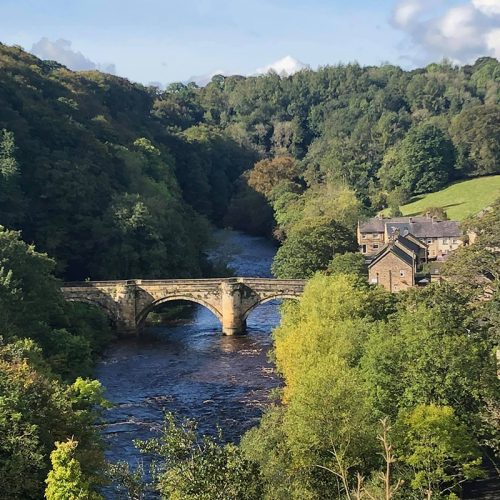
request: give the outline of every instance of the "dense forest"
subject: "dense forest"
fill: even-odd
[[[0,156],[2,160],[1,224],[22,231],[23,238],[56,259],[58,275],[68,279],[191,276],[206,272],[203,254],[209,236],[208,221],[262,234],[273,234],[283,245],[275,270],[278,275],[302,275],[297,269],[288,269],[286,262],[303,230],[313,229],[320,247],[322,238],[331,232],[351,233],[358,218],[389,206],[394,213],[410,196],[438,189],[457,179],[499,173],[500,133],[500,64],[493,58],[478,59],[474,65],[458,67],[445,62],[407,72],[395,66],[365,67],[353,64],[302,71],[286,79],[274,74],[259,77],[217,76],[204,88],[180,83],[171,84],[164,91],[98,72],[73,72],[54,62],[40,60],[18,48],[0,45]],[[349,247],[349,241],[343,241],[341,251]]]
[[[42,61],[17,48],[2,46],[0,50],[0,131],[1,185],[0,205],[2,226],[22,230],[23,238],[56,259],[59,275],[67,279],[196,276],[203,272],[202,252],[208,239],[208,220],[220,221],[226,210],[236,180],[244,170],[251,166],[255,156],[222,132],[201,123],[181,133],[171,126],[172,118],[163,112],[154,91],[120,78],[97,72],[73,73],[57,63]]]
[[[500,64],[493,58],[480,58],[474,65],[460,67],[444,62],[407,72],[395,66],[363,67],[353,64],[302,71],[293,76],[215,77],[205,88],[175,82],[162,90],[96,71],[73,72],[53,61],[42,61],[20,49],[0,44],[0,453],[1,498],[41,498],[46,487],[46,498],[100,498],[99,487],[113,479],[125,498],[141,498],[145,489],[155,488],[164,498],[194,499],[229,498],[427,498],[456,495],[463,481],[484,476],[484,464],[499,451],[498,390],[494,354],[499,332],[498,265],[499,203],[468,223],[479,235],[477,245],[461,249],[447,266],[450,283],[393,296],[366,284],[362,260],[354,253],[356,221],[387,207],[394,215],[410,197],[435,190],[459,179],[500,173]],[[163,436],[139,445],[158,460],[152,484],[144,485],[141,471],[118,464],[105,471],[102,444],[94,425],[106,404],[100,384],[89,379],[95,359],[113,335],[103,315],[86,305],[64,303],[59,280],[203,276],[214,272],[206,258],[212,224],[275,237],[280,246],[272,269],[276,276],[312,278],[300,303],[284,307],[282,324],[275,333],[275,361],[285,385],[259,426],[244,437],[241,447],[198,435],[195,424],[167,418]]]

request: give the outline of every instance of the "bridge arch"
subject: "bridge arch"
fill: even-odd
[[[222,325],[222,313],[212,305],[206,301],[200,298],[186,295],[175,295],[161,298],[154,301],[144,308],[137,316],[137,326],[139,329],[143,326],[148,314],[154,310],[158,306],[165,303],[175,301],[184,301],[194,303],[203,306],[215,315]]]
[[[277,293],[277,294],[263,298],[252,305],[243,313],[243,320],[246,321],[251,312],[260,305],[272,301],[272,300],[285,299],[299,300],[299,296],[291,294]]]
[[[119,316],[116,308],[107,304],[101,300],[88,297],[80,297],[67,297],[66,300],[68,302],[75,302],[84,303],[98,308],[103,311],[112,323],[114,325],[116,325]]]

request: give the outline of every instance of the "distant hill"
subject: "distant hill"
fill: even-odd
[[[496,198],[500,197],[500,175],[472,179],[452,184],[439,191],[425,195],[415,197],[411,203],[400,207],[403,215],[418,215],[424,212],[428,207],[442,207],[447,213],[450,219],[457,220],[462,220],[471,215],[477,213],[492,203]]]

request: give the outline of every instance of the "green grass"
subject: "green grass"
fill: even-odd
[[[489,205],[500,196],[500,175],[483,177],[459,182],[452,184],[440,191],[415,197],[410,203],[400,207],[401,211],[404,216],[415,216],[423,214],[428,207],[441,207],[446,211],[449,218],[453,220],[462,220],[469,216],[477,213]]]

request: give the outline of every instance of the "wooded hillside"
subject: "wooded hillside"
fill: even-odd
[[[203,273],[202,252],[207,242],[207,220],[258,233],[268,233],[276,223],[275,234],[282,242],[305,223],[323,233],[321,227],[334,221],[349,230],[358,217],[389,207],[395,212],[413,195],[436,190],[456,179],[499,173],[500,64],[493,58],[481,58],[472,66],[456,67],[444,62],[408,72],[391,65],[364,67],[354,64],[303,71],[285,79],[275,74],[256,77],[215,77],[205,88],[175,82],[164,91],[98,72],[73,72],[54,62],[40,60],[18,48],[0,45],[0,158],[0,224],[21,230],[24,238],[57,259],[58,273],[68,279],[191,276]],[[260,160],[259,167],[240,175]]]

